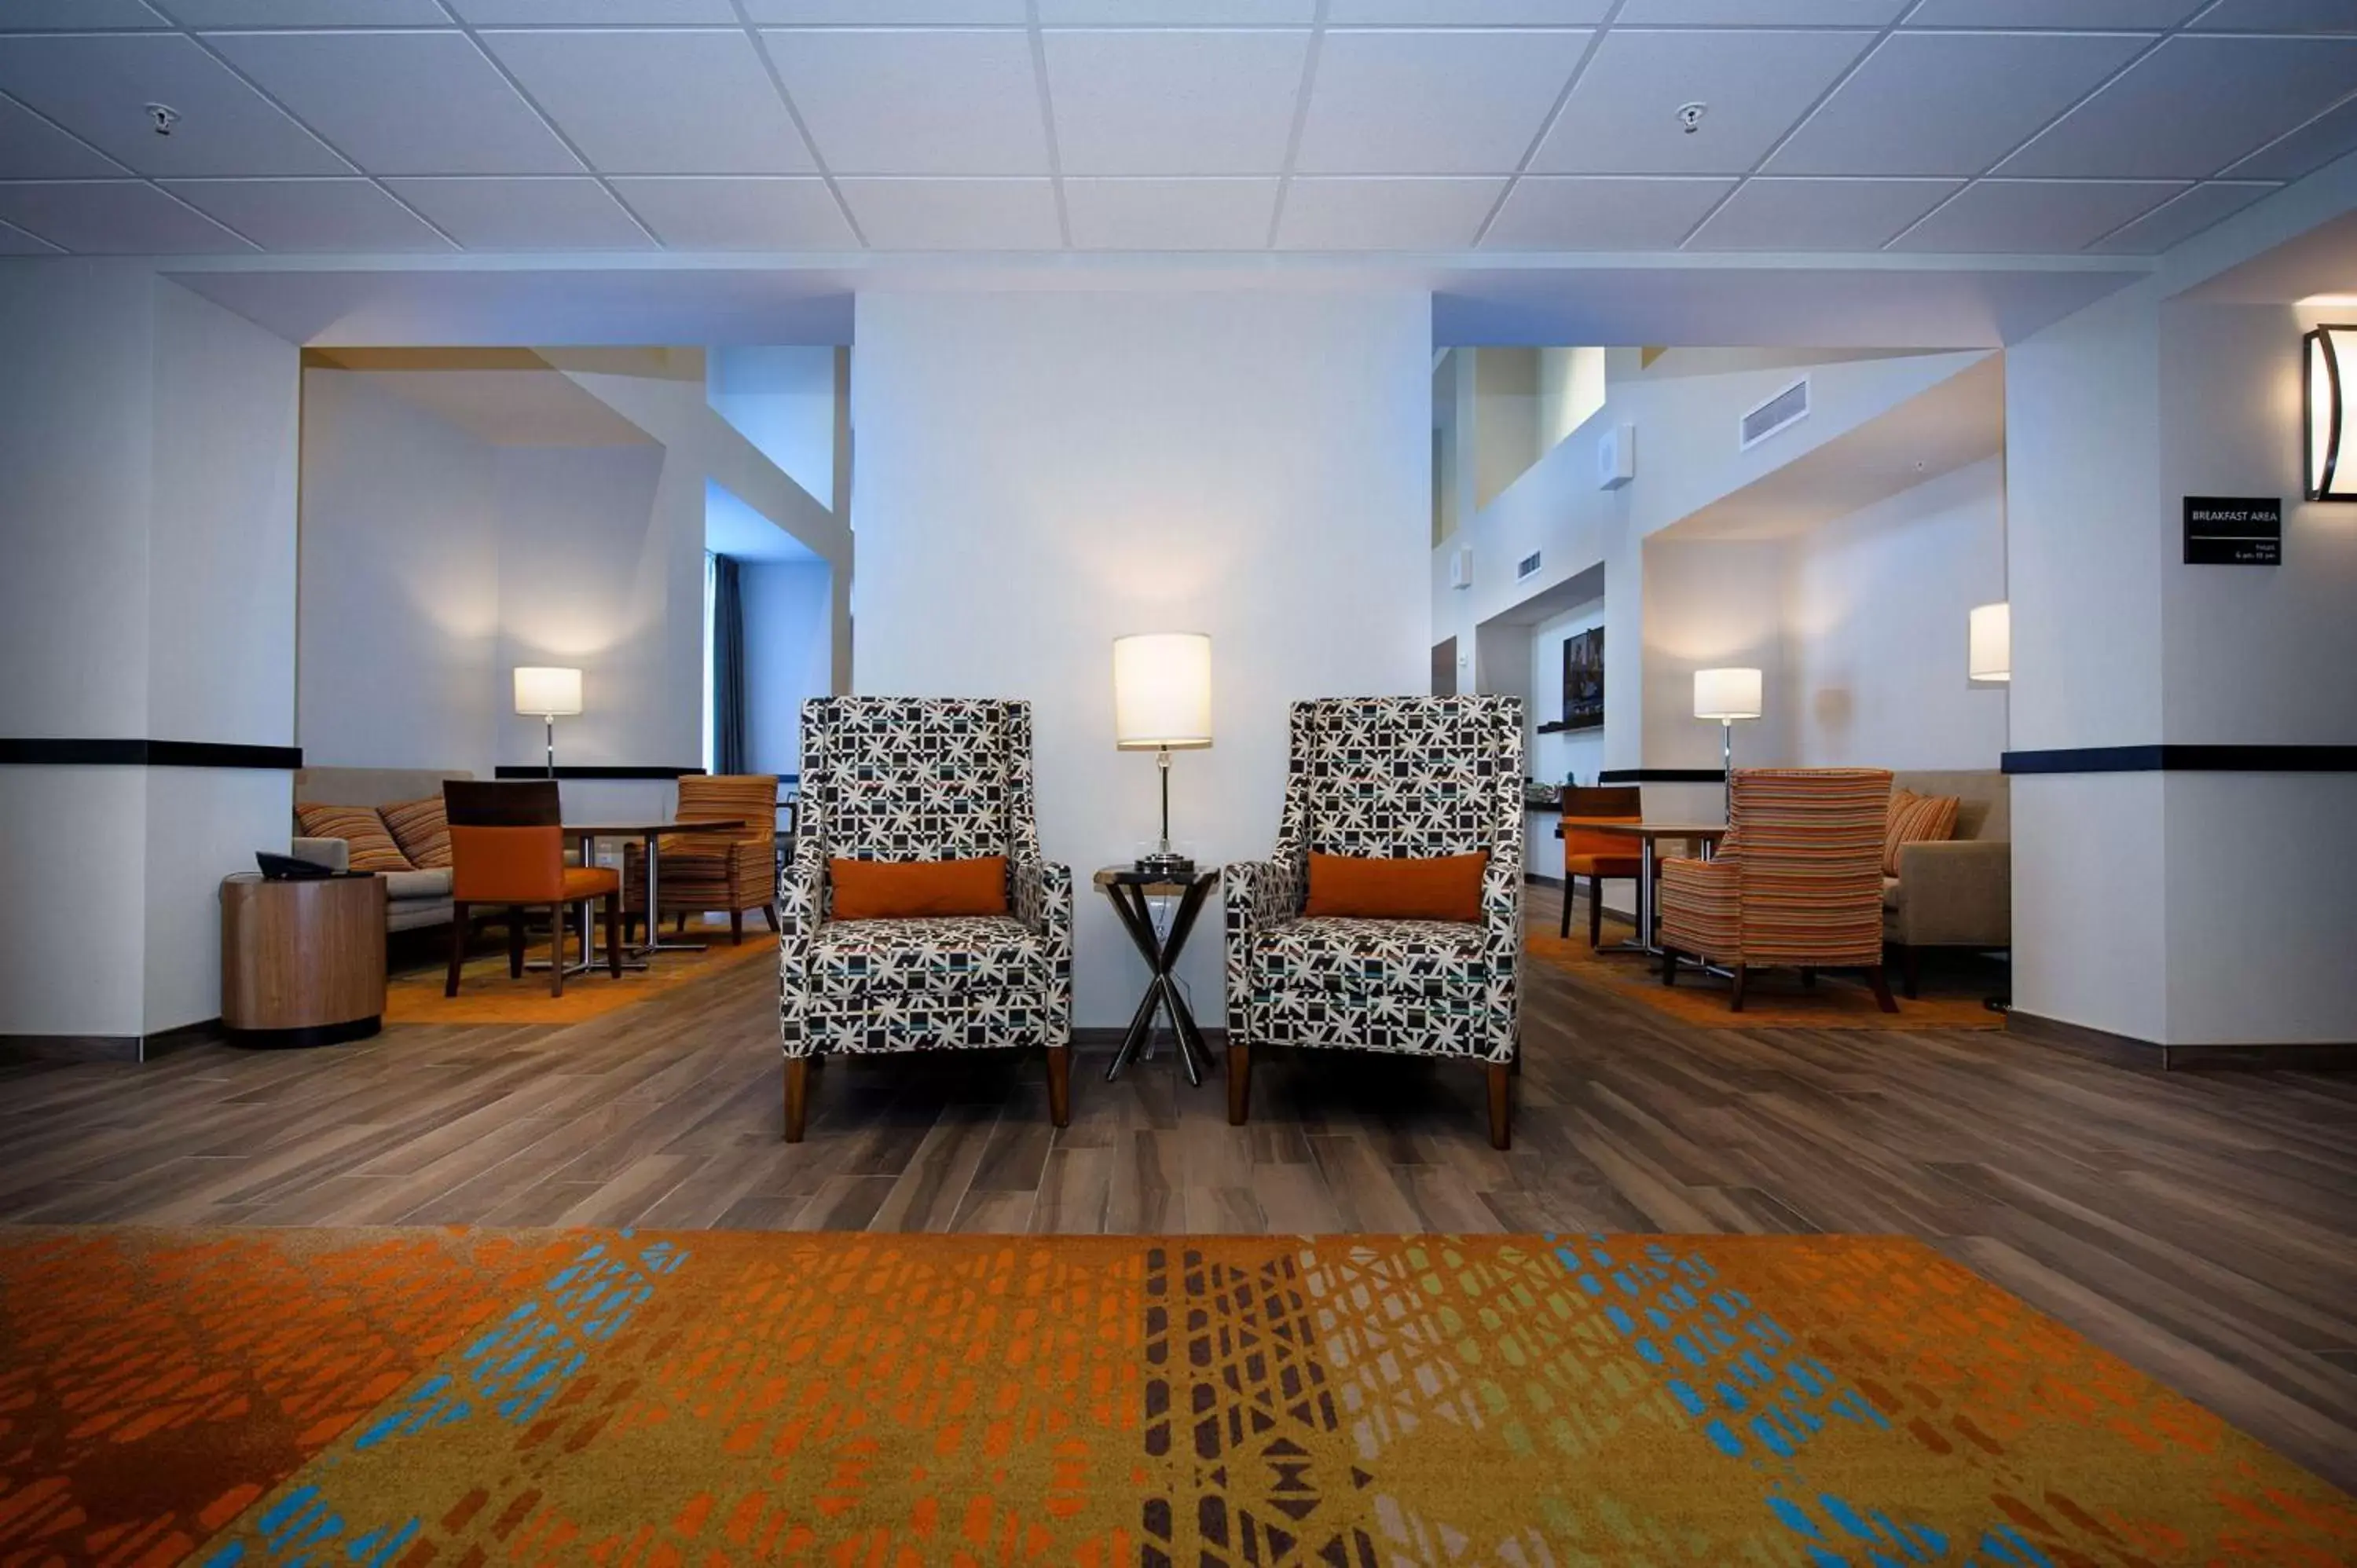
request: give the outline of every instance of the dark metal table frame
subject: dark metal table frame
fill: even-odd
[[[645,860],[644,918],[647,923],[647,940],[625,948],[633,960],[623,964],[626,971],[642,971],[650,967],[648,961],[655,952],[707,951],[706,942],[663,941],[660,931],[659,901],[661,852],[659,839],[664,833],[703,831],[729,832],[745,827],[743,819],[658,822],[630,822],[602,823],[563,823],[564,836],[576,842],[583,866],[595,865],[595,844],[599,838],[639,839],[643,844]],[[589,921],[584,920],[581,940],[581,960],[565,970],[568,978],[598,967],[590,954]],[[544,970],[546,963],[535,961],[527,967]]]
[[[1200,1087],[1210,1060],[1209,1048],[1176,981],[1174,969],[1210,893],[1221,879],[1218,871],[1205,872],[1185,884],[1146,877],[1127,869],[1099,873],[1096,884],[1106,892],[1124,927],[1150,970],[1149,983],[1105,1077],[1112,1082],[1140,1048],[1151,1041],[1157,1013],[1168,1014],[1182,1065],[1191,1085]],[[1180,899],[1167,936],[1157,937],[1146,898],[1159,889],[1164,897],[1175,892]]]

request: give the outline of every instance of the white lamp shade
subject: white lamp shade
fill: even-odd
[[[580,669],[558,667],[515,667],[513,671],[513,703],[516,714],[533,715],[574,715],[583,712],[583,682]]]
[[[1719,720],[1753,719],[1762,715],[1762,673],[1756,668],[1720,668],[1699,670],[1695,674],[1694,714],[1696,718]]]
[[[1968,675],[1971,680],[2000,682],[2010,681],[2010,634],[2009,602],[2000,602],[1975,607],[1970,610],[1968,627]]]
[[[1208,636],[1192,633],[1140,634],[1116,639],[1113,646],[1117,746],[1123,749],[1185,749],[1211,746],[1211,644]]]
[[[2357,377],[2357,327],[2321,325],[2307,335],[2304,392],[2305,499],[2311,501],[2357,501],[2357,428],[2352,428],[2350,412],[2357,393],[2351,381]]]

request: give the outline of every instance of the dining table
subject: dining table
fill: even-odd
[[[1635,938],[1598,949],[1606,952],[1633,952],[1658,959],[1663,950],[1654,940],[1656,912],[1656,881],[1659,855],[1657,845],[1667,839],[1695,847],[1701,859],[1710,859],[1728,831],[1725,824],[1572,817],[1566,817],[1564,826],[1626,836],[1638,842],[1641,871],[1637,882]]]
[[[662,940],[660,926],[659,888],[662,835],[681,832],[732,832],[745,828],[746,819],[657,820],[649,818],[562,822],[563,837],[577,845],[582,865],[594,865],[596,843],[601,839],[639,839],[644,845],[646,869],[644,915],[647,925],[647,940],[626,950],[640,961],[626,964],[625,968],[644,969],[650,957],[662,952],[705,951],[707,943]],[[584,962],[588,960],[588,938],[586,921],[582,941]]]

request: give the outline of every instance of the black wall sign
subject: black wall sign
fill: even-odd
[[[2184,563],[2190,564],[2279,564],[2281,557],[2282,504],[2279,498],[2240,498],[2189,496],[2183,499]]]

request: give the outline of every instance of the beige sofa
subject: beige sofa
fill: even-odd
[[[1897,772],[1892,787],[1923,795],[1958,797],[1960,805],[1953,836],[1949,841],[1902,844],[1897,876],[1884,877],[1884,938],[1895,950],[1907,995],[1918,992],[1918,953],[1925,947],[1995,949],[2010,947],[2010,833],[2008,779],[2000,771]]]
[[[294,794],[295,803],[377,807],[440,795],[445,779],[473,778],[467,770],[317,768],[296,770]],[[395,931],[448,924],[452,915],[451,872],[447,867],[378,874],[387,886],[387,930]],[[349,845],[343,839],[302,837],[297,825],[291,854],[339,870],[348,869]]]

